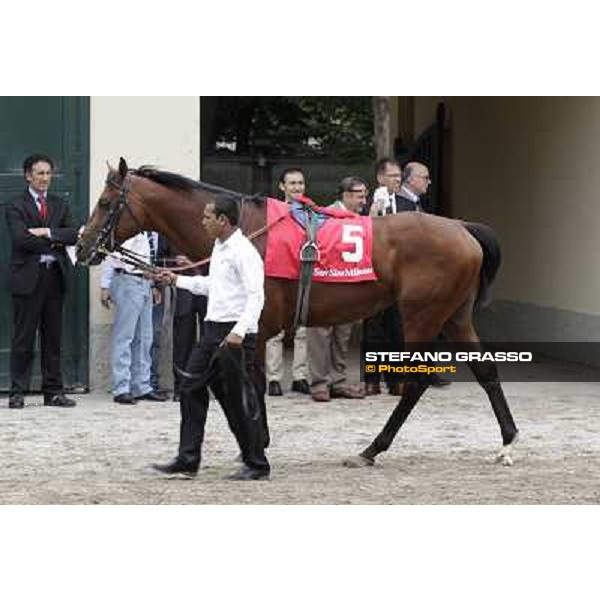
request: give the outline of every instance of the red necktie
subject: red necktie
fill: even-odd
[[[42,220],[46,222],[47,214],[47,206],[45,196],[44,194],[40,194],[38,197],[39,207],[39,212]]]

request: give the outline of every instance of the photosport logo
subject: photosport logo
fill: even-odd
[[[600,343],[514,343],[452,344],[441,340],[432,344],[412,344],[410,349],[394,350],[390,344],[361,344],[361,378],[386,378],[417,379],[434,374],[442,375],[452,381],[475,381],[474,371],[481,377],[491,380],[498,378],[502,381],[525,382],[551,382],[600,381]]]

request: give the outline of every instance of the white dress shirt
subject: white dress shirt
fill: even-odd
[[[370,212],[371,216],[381,216],[385,215],[388,207],[392,204],[395,210],[395,203],[390,203],[390,194],[386,186],[379,186],[375,191],[373,197],[373,204]]]
[[[243,338],[248,333],[257,333],[259,320],[264,304],[264,266],[259,253],[249,240],[240,232],[237,228],[224,243],[216,239],[212,254],[208,276],[177,276],[176,287],[187,290],[196,295],[208,295],[206,321],[217,322],[236,322],[231,332]]]
[[[51,254],[40,254],[40,262],[45,263],[49,263],[56,262],[57,259]],[[33,198],[36,204],[38,212],[40,209],[39,193],[31,187],[29,187],[29,193]],[[52,236],[50,228],[48,228],[48,238],[52,241]],[[45,194],[46,200],[46,208],[48,205],[47,194]]]
[[[140,273],[141,271],[133,266],[122,262],[116,258],[109,257],[102,262],[101,284],[101,288],[105,289],[110,288],[115,269],[119,268],[127,271],[131,273]],[[138,259],[150,265],[150,248],[148,239],[145,232],[141,232],[136,235],[128,239],[122,243],[122,247],[135,253]]]

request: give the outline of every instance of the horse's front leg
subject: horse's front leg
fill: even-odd
[[[375,462],[375,457],[389,448],[398,432],[429,385],[427,374],[421,374],[418,379],[409,381],[404,384],[402,396],[382,430],[368,447],[357,456],[345,459],[343,465],[350,467],[374,466]],[[442,324],[434,322],[430,319],[421,326],[416,326],[411,323],[418,320],[409,318],[413,315],[405,314],[404,331],[405,346],[408,351],[413,343],[419,343],[419,349],[423,351],[423,341],[430,342],[439,332]]]
[[[344,462],[345,466],[350,467],[373,466],[375,463],[375,457],[382,452],[387,451],[401,427],[408,417],[420,398],[428,387],[427,381],[413,381],[404,384],[403,394],[401,398],[382,430],[368,447],[364,450],[356,457],[347,458]]]

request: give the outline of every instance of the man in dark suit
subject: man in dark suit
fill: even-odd
[[[431,182],[429,171],[426,165],[418,162],[409,162],[404,167],[402,171],[402,185],[398,196],[398,200],[408,204],[409,208],[406,210],[414,210],[420,212],[431,212],[423,201]],[[436,387],[443,387],[449,385],[451,382],[434,373],[428,376],[429,385]]]
[[[167,401],[167,391],[160,386],[160,365],[162,356],[163,322],[165,315],[165,309],[171,294],[171,290],[155,282],[152,287],[152,297],[153,301],[152,312],[152,325],[153,333],[150,351],[151,363],[151,372],[150,383],[153,390],[148,394],[146,399],[161,401]],[[150,250],[150,260],[152,265],[162,267],[166,266],[168,243],[162,234],[154,231],[147,231],[146,235],[148,239]]]
[[[380,187],[375,191],[370,212],[370,216],[380,216],[408,211],[427,212],[421,198],[426,194],[431,181],[428,169],[424,164],[416,162],[407,163],[402,171],[398,162],[385,157],[376,164],[376,177]],[[401,333],[402,322],[397,307],[394,305],[370,319],[365,320],[363,328],[364,339],[369,344],[390,344],[395,349],[401,349],[404,345]],[[381,391],[378,373],[365,375],[367,395],[378,395]],[[389,392],[393,395],[400,395],[401,391],[399,378],[393,374],[385,374]],[[429,377],[429,384],[433,386],[444,386],[450,383],[434,374]]]
[[[154,375],[158,370],[158,353],[155,345],[158,338],[160,350],[160,339],[162,332],[163,313],[166,295],[171,294],[172,328],[172,357],[174,392],[173,401],[180,402],[180,388],[183,382],[181,371],[185,371],[188,360],[194,348],[203,334],[204,319],[206,315],[207,301],[206,296],[196,295],[187,290],[162,286],[155,282],[162,295],[162,303],[157,305],[156,300],[153,308],[154,336],[152,351],[152,361],[153,381],[159,381]],[[165,268],[173,267],[182,268],[193,264],[191,260],[180,252],[164,235],[158,233],[157,240],[156,265]],[[208,275],[208,265],[200,267],[194,267],[177,272],[182,275]],[[157,322],[156,313],[160,314],[160,326]],[[153,384],[154,390],[158,389]]]
[[[61,346],[62,312],[69,262],[64,246],[76,244],[78,231],[72,224],[68,205],[60,196],[48,193],[54,166],[53,160],[48,156],[37,154],[28,157],[23,164],[24,175],[28,183],[27,189],[9,204],[6,211],[8,229],[12,242],[12,251],[9,283],[13,298],[13,335],[11,353],[11,390],[9,400],[9,408],[24,408],[24,395],[29,391],[36,333],[40,332],[42,388],[45,406],[75,407],[76,402],[64,395],[61,368]]]
[[[385,158],[377,163],[377,179],[379,186],[374,194],[373,201],[370,211],[371,216],[379,216],[408,211],[427,212],[419,198],[426,193],[431,181],[429,175],[427,166],[414,162],[409,163],[401,170],[399,163],[393,160]]]
[[[175,289],[175,303],[173,325],[173,351],[174,401],[180,401],[180,391],[183,381],[179,370],[185,370],[189,358],[194,348],[203,334],[203,325],[206,314],[207,300],[206,296],[196,295],[185,289]],[[190,260],[180,253],[174,252],[176,264],[179,268],[191,264]],[[182,271],[183,275],[207,275],[209,269],[205,267]]]
[[[426,194],[431,183],[431,180],[428,168],[424,164],[416,162],[408,162],[405,166],[402,172],[402,184],[397,199],[406,207],[402,210],[412,210],[420,212],[430,212],[424,203],[423,198]]]

